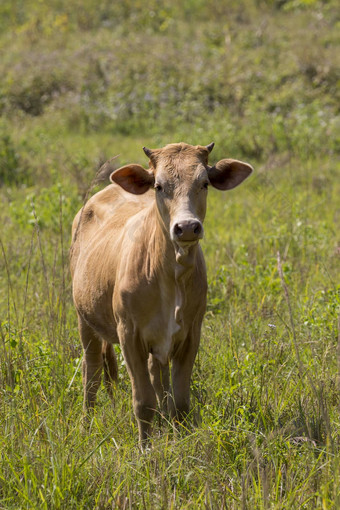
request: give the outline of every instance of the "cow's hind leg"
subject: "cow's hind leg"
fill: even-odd
[[[158,404],[162,412],[166,414],[167,408],[167,401],[169,394],[169,364],[163,365],[150,353],[148,361],[148,365],[152,384],[156,393]]]
[[[102,351],[104,370],[104,380],[105,386],[109,395],[112,400],[113,398],[113,387],[117,381],[118,375],[118,368],[116,356],[114,350],[113,344],[103,341],[102,346]]]
[[[96,335],[93,329],[79,316],[79,329],[84,352],[84,355],[82,369],[84,393],[84,411],[87,412],[93,410],[95,403],[97,391],[100,385],[101,379],[101,374],[103,365],[102,342]]]

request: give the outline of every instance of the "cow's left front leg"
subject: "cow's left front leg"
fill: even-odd
[[[176,353],[172,361],[172,398],[169,398],[169,409],[171,417],[179,421],[183,421],[188,415],[190,408],[190,384],[193,367],[200,341],[200,326],[193,325],[191,330],[183,345],[181,347]]]
[[[152,422],[156,407],[156,397],[155,392],[150,380],[148,365],[148,354],[143,348],[138,335],[133,328],[121,323],[117,329],[122,350],[126,363],[132,386],[133,406],[139,429],[139,437],[142,447],[151,435]]]

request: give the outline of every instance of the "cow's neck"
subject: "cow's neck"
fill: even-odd
[[[187,288],[188,282],[192,277],[193,271],[195,266],[198,244],[193,245],[188,245],[186,246],[172,245],[175,252],[175,261],[176,259],[175,268],[175,321],[181,328],[183,323],[183,311],[185,308],[187,296]]]
[[[182,328],[183,313],[186,303],[187,288],[193,273],[195,266],[198,244],[183,246],[176,245],[170,238],[169,234],[162,223],[157,210],[154,210],[154,214],[149,219],[151,227],[153,222],[153,234],[149,247],[149,259],[157,261],[158,270],[173,282],[175,291],[175,307],[174,311],[176,323]],[[156,268],[155,277],[158,272]]]

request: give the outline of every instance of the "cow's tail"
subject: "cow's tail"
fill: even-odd
[[[118,368],[117,361],[114,349],[113,344],[103,341],[102,346],[102,351],[104,370],[104,380],[105,386],[111,398],[113,397],[113,387],[117,381],[118,375]]]

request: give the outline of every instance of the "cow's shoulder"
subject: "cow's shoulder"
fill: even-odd
[[[83,232],[88,230],[97,229],[104,226],[107,222],[119,225],[124,225],[129,218],[140,211],[146,208],[151,203],[153,196],[152,190],[142,195],[134,195],[125,191],[119,186],[115,184],[111,184],[91,197],[86,203],[76,216],[73,223],[73,236],[79,228]]]
[[[129,219],[133,216],[138,215],[151,204],[154,195],[153,191],[137,196],[124,191],[120,186],[113,184],[108,186],[91,197],[77,214],[73,222],[72,229],[72,242],[70,255],[71,259],[71,271],[78,259],[81,250],[86,257],[92,250],[96,251],[96,247],[100,252],[100,247],[106,245],[108,239],[114,239],[125,226]]]
[[[122,217],[131,215],[131,212],[137,212],[148,206],[152,200],[153,192],[149,192],[142,195],[135,195],[127,192],[119,186],[115,184],[111,184],[93,196],[87,203],[84,208],[84,222],[92,221],[94,218],[98,221],[103,222],[106,220],[111,219],[113,215]]]

